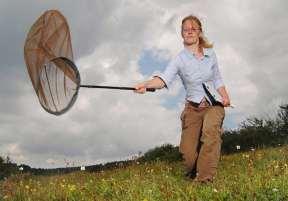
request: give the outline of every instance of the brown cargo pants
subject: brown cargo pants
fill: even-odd
[[[203,108],[197,108],[191,105],[187,102],[183,111],[180,118],[182,122],[182,129],[181,140],[179,148],[184,160],[184,164],[186,168],[187,172],[192,170],[195,166],[197,171],[197,181],[212,181],[214,176],[216,175],[217,166],[220,158],[221,144],[222,143],[221,136],[222,132],[221,129],[225,114],[224,108],[220,106],[210,106]]]

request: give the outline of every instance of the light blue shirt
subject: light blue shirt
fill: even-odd
[[[168,64],[164,72],[156,76],[161,78],[165,83],[168,90],[178,74],[182,82],[186,92],[186,100],[191,101],[198,103],[205,97],[209,100],[203,88],[202,83],[206,84],[210,92],[212,87],[217,90],[224,85],[219,69],[217,60],[215,52],[212,48],[203,49],[204,57],[200,59],[197,59],[192,52],[185,48]]]

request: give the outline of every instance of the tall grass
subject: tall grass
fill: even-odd
[[[96,173],[92,173],[81,171],[64,175],[50,176],[33,176],[25,174],[14,176],[0,183],[0,200],[22,201],[27,200],[44,201],[58,201],[62,200],[77,201],[88,201],[92,200],[103,201],[126,201],[169,201],[195,201],[242,201],[247,200],[251,201],[255,200],[264,201],[283,201],[288,200],[288,146],[272,148],[222,156],[219,167],[217,176],[214,182],[210,184],[200,184],[184,178],[183,173],[183,168],[181,162],[160,162],[142,163],[136,162],[130,166],[113,170],[109,170]]]

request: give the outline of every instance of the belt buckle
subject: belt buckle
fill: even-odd
[[[206,99],[206,98],[202,100],[199,105],[199,108],[205,108],[209,106],[210,105],[208,101]]]

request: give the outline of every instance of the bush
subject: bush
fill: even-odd
[[[242,151],[246,151],[252,148],[258,148],[273,147],[281,145],[288,143],[288,105],[282,105],[279,110],[275,119],[262,119],[254,117],[255,118],[249,118],[240,124],[240,129],[236,130],[225,131],[222,137],[223,141],[222,148],[222,153],[228,154],[238,151],[235,146],[240,145]]]
[[[5,179],[3,178],[8,177],[13,174],[16,174],[18,170],[17,165],[18,164],[12,163],[12,162],[9,157],[8,158],[7,156],[5,161],[1,156],[0,159],[0,180]]]
[[[182,160],[181,159],[181,154],[179,151],[178,147],[174,146],[170,144],[165,144],[163,145],[147,151],[143,156],[138,159],[140,161],[146,162],[151,161],[165,161],[169,162]]]

